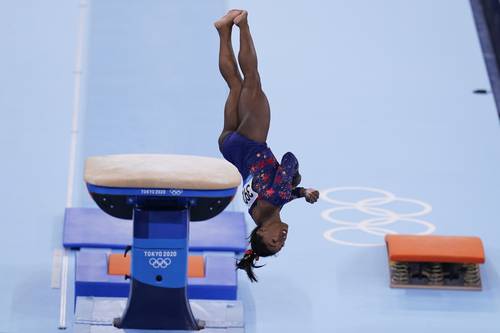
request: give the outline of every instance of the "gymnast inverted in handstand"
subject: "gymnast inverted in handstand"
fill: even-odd
[[[255,263],[259,258],[276,254],[284,245],[288,231],[288,225],[281,220],[280,213],[283,205],[298,197],[304,197],[307,202],[313,203],[318,200],[319,194],[317,190],[297,187],[301,180],[297,158],[290,152],[285,154],[279,163],[266,143],[270,122],[270,108],[266,96],[262,90],[258,70],[256,53],[247,21],[247,12],[242,10],[231,10],[214,24],[220,37],[219,70],[230,88],[224,111],[224,127],[218,141],[220,150],[224,158],[236,166],[241,174],[243,181],[243,200],[249,208],[249,213],[257,226],[252,232],[250,238],[251,249],[247,250],[243,258],[237,262],[237,267],[246,271],[251,281],[257,281],[252,269],[258,267]],[[240,28],[240,46],[238,60],[243,76],[241,77],[231,43],[231,35],[233,24]]]

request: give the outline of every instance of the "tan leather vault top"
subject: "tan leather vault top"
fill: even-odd
[[[85,182],[99,186],[129,188],[167,188],[201,190],[222,190],[237,187],[240,183],[241,177],[236,167],[222,159],[206,157],[183,155],[139,154],[135,155],[118,155],[96,156],[87,158],[85,168]]]
[[[480,238],[476,237],[447,236],[427,235],[423,236],[413,235],[386,235],[385,239],[386,241],[389,258],[391,261],[408,262],[429,262],[452,263],[474,263],[479,264],[485,262],[485,256],[482,242]]]

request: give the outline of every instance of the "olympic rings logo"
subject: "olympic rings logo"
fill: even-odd
[[[385,245],[384,241],[370,242],[351,240],[346,240],[346,237],[339,237],[341,233],[352,235],[353,232],[361,232],[379,237],[383,237],[387,234],[397,234],[398,232],[387,227],[398,222],[408,222],[414,224],[415,227],[422,230],[404,233],[410,234],[425,235],[433,233],[436,228],[433,224],[427,221],[417,218],[428,214],[432,211],[432,207],[427,203],[418,200],[406,198],[398,198],[393,193],[380,189],[365,187],[337,187],[322,191],[320,198],[325,201],[335,205],[335,207],[323,211],[321,215],[323,219],[336,225],[336,227],[326,231],[323,235],[326,240],[343,245],[361,247],[376,247]],[[363,193],[375,194],[374,197],[365,198],[355,201],[349,201],[336,199],[332,196],[341,192],[358,194]],[[416,211],[399,213],[381,206],[390,204],[398,204],[406,206],[415,206],[420,208]],[[356,221],[350,221],[339,218],[352,211],[351,215],[357,215],[362,214],[372,216],[368,218]]]
[[[171,259],[169,258],[151,258],[149,259],[149,263],[153,268],[157,269],[161,268],[164,269],[168,267],[171,263]]]
[[[180,196],[183,192],[183,190],[174,189],[170,189],[169,191],[171,195],[176,196]]]

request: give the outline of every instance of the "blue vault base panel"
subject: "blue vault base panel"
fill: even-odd
[[[108,265],[107,261],[109,250],[84,250],[76,252],[75,268],[75,297],[82,296],[119,297],[128,297],[130,288],[130,280],[125,280],[124,276],[108,275]],[[205,257],[205,277],[199,278],[188,278],[188,289],[187,287],[188,298],[193,299],[234,300],[237,298],[237,273],[235,269],[235,260],[233,256],[209,255]]]
[[[108,215],[98,208],[66,208],[64,221],[63,244],[65,248],[103,248],[122,249],[132,244],[132,221],[116,218]],[[246,250],[247,243],[246,227],[243,213],[227,211],[209,220],[190,224],[190,230],[189,247],[191,251],[224,251],[240,253]]]

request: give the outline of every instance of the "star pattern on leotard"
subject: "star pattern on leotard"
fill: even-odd
[[[296,198],[292,193],[292,182],[293,174],[298,171],[298,162],[292,153],[288,153],[283,156],[281,165],[276,159],[268,147],[266,152],[256,152],[250,168],[250,173],[254,176],[252,186],[259,196],[275,205],[280,206]]]

